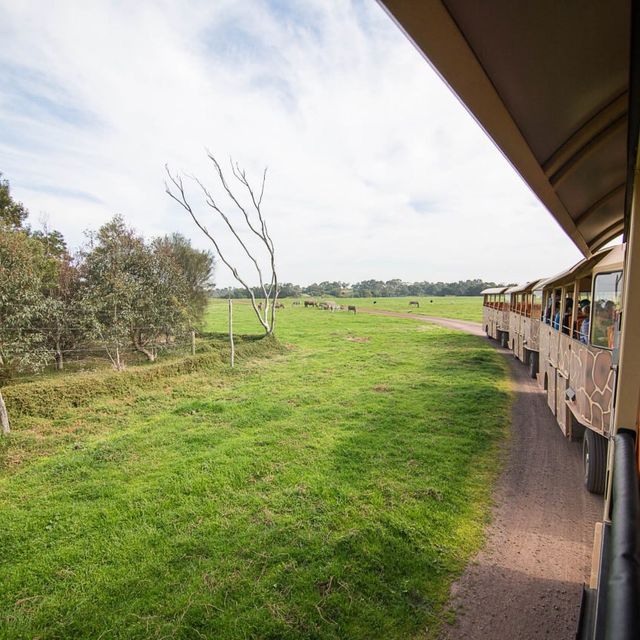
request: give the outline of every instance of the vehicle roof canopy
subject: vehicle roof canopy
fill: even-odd
[[[481,295],[487,295],[500,294],[505,292],[507,288],[508,287],[496,287],[492,288],[488,288],[482,291],[481,290]]]
[[[485,0],[480,3],[467,0],[430,0],[424,3],[401,0],[379,0],[472,114],[587,258],[624,231],[625,193],[630,192],[635,156],[634,144],[627,150],[627,138],[636,141],[640,114],[628,114],[630,62],[631,0],[613,0],[585,3],[580,0],[520,2],[509,0]]]
[[[537,280],[531,281],[521,285],[511,288],[509,291],[513,293],[528,293],[534,290],[537,284],[545,280]]]
[[[618,245],[602,249],[590,258],[583,259],[569,269],[562,272],[542,282],[540,287],[545,289],[557,287],[565,285],[589,274],[595,269],[604,266],[612,268],[622,268],[623,254],[623,249],[622,245]]]

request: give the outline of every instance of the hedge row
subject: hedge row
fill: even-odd
[[[147,365],[132,367],[121,372],[109,371],[64,375],[59,378],[52,378],[5,387],[2,391],[10,417],[36,416],[51,419],[66,409],[85,405],[93,399],[100,397],[125,397],[131,394],[132,389],[140,389],[154,382],[192,372],[205,369],[218,369],[228,365],[229,357],[229,346],[221,342],[209,342],[200,347],[201,352],[195,355]],[[240,339],[236,345],[236,359],[245,359],[255,357],[265,357],[282,351],[283,347],[273,338],[258,339]]]

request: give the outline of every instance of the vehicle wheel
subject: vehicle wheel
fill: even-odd
[[[583,456],[584,482],[585,486],[589,492],[597,494],[603,494],[605,489],[606,466],[607,460],[607,448],[608,444],[607,440],[589,429],[585,429],[583,440]]]
[[[504,332],[503,331],[500,335],[500,345],[504,348],[508,348],[508,334]]]
[[[530,352],[529,357],[529,374],[531,378],[536,379],[538,370],[537,362],[537,358],[535,352]]]

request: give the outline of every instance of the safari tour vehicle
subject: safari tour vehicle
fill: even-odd
[[[640,2],[631,0],[535,2],[444,0],[378,0],[453,91],[585,257],[584,262],[544,283],[539,342],[539,376],[547,388],[547,399],[567,436],[584,429],[588,477],[605,495],[602,521],[596,524],[591,578],[583,593],[578,639],[640,639],[640,491],[638,434],[640,423],[640,182],[638,147],[640,128]],[[587,332],[583,331],[585,312],[578,327],[581,300],[589,301]],[[603,253],[599,251],[621,236],[624,244]]]

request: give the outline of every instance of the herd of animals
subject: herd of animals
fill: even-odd
[[[355,305],[341,305],[331,301],[326,301],[304,300],[303,302],[305,308],[310,307],[318,308],[323,310],[336,311],[344,311],[357,313],[357,309]],[[417,301],[410,301],[409,304],[410,307],[414,306],[419,308],[421,304]],[[275,306],[276,309],[284,309],[285,305],[279,301]],[[294,301],[291,306],[299,306],[303,304],[299,301]],[[262,303],[258,303],[258,308],[262,311]],[[373,300],[373,305],[377,304],[377,301]]]
[[[348,312],[352,312],[355,314],[357,310],[355,305],[348,305],[346,306],[338,304],[332,301],[326,301],[304,300],[304,308],[311,307],[319,308],[323,310],[336,311],[342,311],[346,309]],[[299,306],[300,302],[298,301],[293,302],[293,306]]]

